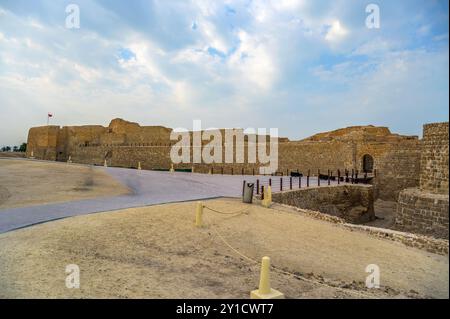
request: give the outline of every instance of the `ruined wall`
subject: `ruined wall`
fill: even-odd
[[[397,215],[395,221],[395,227],[402,230],[410,231],[438,237],[448,238],[449,224],[449,194],[448,169],[449,157],[448,122],[444,123],[436,123],[424,125],[424,132],[421,146],[420,187],[406,189],[401,191],[399,197],[397,205]]]
[[[429,191],[438,194],[449,194],[449,128],[448,122],[443,123],[425,124],[422,143],[421,156],[420,188],[425,191]]]
[[[448,195],[434,194],[422,191],[417,188],[411,188],[401,191],[400,193],[397,205],[397,213],[395,221],[395,228],[400,230],[428,235],[441,238],[449,239],[449,199]]]
[[[369,221],[375,218],[373,203],[374,202],[373,187],[368,185],[342,185],[338,186],[328,186],[304,188],[291,191],[278,192],[271,195],[274,202],[280,203],[305,209],[317,211],[330,215],[339,217],[351,223],[361,223]]]

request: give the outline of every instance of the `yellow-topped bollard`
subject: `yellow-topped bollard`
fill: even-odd
[[[141,162],[138,162],[138,165],[137,169],[139,170],[143,169],[141,167]]]
[[[171,165],[170,172],[174,172],[174,167],[173,162]]]
[[[272,202],[272,192],[271,187],[269,184],[264,190],[264,199],[262,201],[262,205],[265,207],[269,208],[271,206]]]
[[[203,203],[199,201],[200,202],[197,202],[196,210],[196,214],[195,225],[197,227],[202,227],[203,225],[202,219],[203,211]]]
[[[250,296],[251,299],[284,299],[284,294],[276,290],[271,288],[270,283],[270,258],[266,256],[262,258],[261,272],[260,277],[259,289],[251,291]]]

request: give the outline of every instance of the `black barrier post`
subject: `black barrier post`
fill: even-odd
[[[214,167],[212,167],[211,169],[211,173],[213,176],[214,172]]]
[[[338,184],[340,184],[340,169],[338,169],[338,174],[337,172],[338,176]]]
[[[328,170],[327,174],[328,172],[327,179],[327,184],[330,185],[330,170]]]
[[[284,178],[280,177],[280,191],[284,190],[283,189],[283,179]]]
[[[234,175],[234,171],[232,166],[231,171],[231,175]]]
[[[358,184],[358,170],[356,170],[355,179],[355,183]]]
[[[257,196],[259,193],[259,179],[258,178],[256,182],[257,182],[256,188],[257,190]]]
[[[292,190],[292,175],[290,178],[290,190]]]
[[[261,188],[261,199],[264,199],[264,185],[262,185]]]
[[[269,186],[272,186],[272,180],[273,179],[269,178]]]
[[[352,169],[351,182],[353,185],[354,181],[354,169]]]
[[[302,178],[300,174],[299,176],[299,188],[301,188],[301,178]]]
[[[320,186],[320,169],[318,169],[318,177],[317,175],[318,186]]]
[[[307,181],[307,187],[309,187],[310,172],[310,170],[308,170]]]
[[[242,195],[243,196],[244,196],[244,192],[246,183],[245,179],[243,182]]]

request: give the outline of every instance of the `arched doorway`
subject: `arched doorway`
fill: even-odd
[[[365,154],[362,159],[362,168],[364,173],[371,173],[373,172],[374,160],[372,156],[368,154]]]

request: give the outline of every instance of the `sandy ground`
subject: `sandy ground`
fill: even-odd
[[[111,177],[99,170],[85,166],[73,164],[50,162],[29,161],[9,159],[0,159],[0,210],[6,208],[21,207],[67,201],[99,197],[102,196],[113,196],[129,193],[128,189]]]
[[[0,152],[0,159],[1,157],[14,158],[25,158],[25,152]]]
[[[248,298],[249,292],[258,286],[259,265],[244,259],[224,243],[220,236],[241,253],[257,261],[264,255],[271,256],[273,266],[298,275],[296,276],[272,270],[272,286],[286,294],[287,298],[348,298],[377,297],[381,298],[422,297],[449,298],[449,256],[439,256],[394,242],[371,237],[365,233],[353,232],[340,226],[293,213],[243,204],[235,199],[205,201],[206,205],[223,212],[246,212],[235,215],[222,215],[205,209],[204,214],[206,227],[199,229],[193,226],[195,202],[161,205],[75,217],[39,225],[0,235],[0,297],[47,297],[156,298]],[[66,289],[65,284],[65,267],[69,264],[78,264],[81,272],[81,289]],[[374,262],[381,270],[381,289],[366,289],[363,284],[367,275],[364,268]]]

